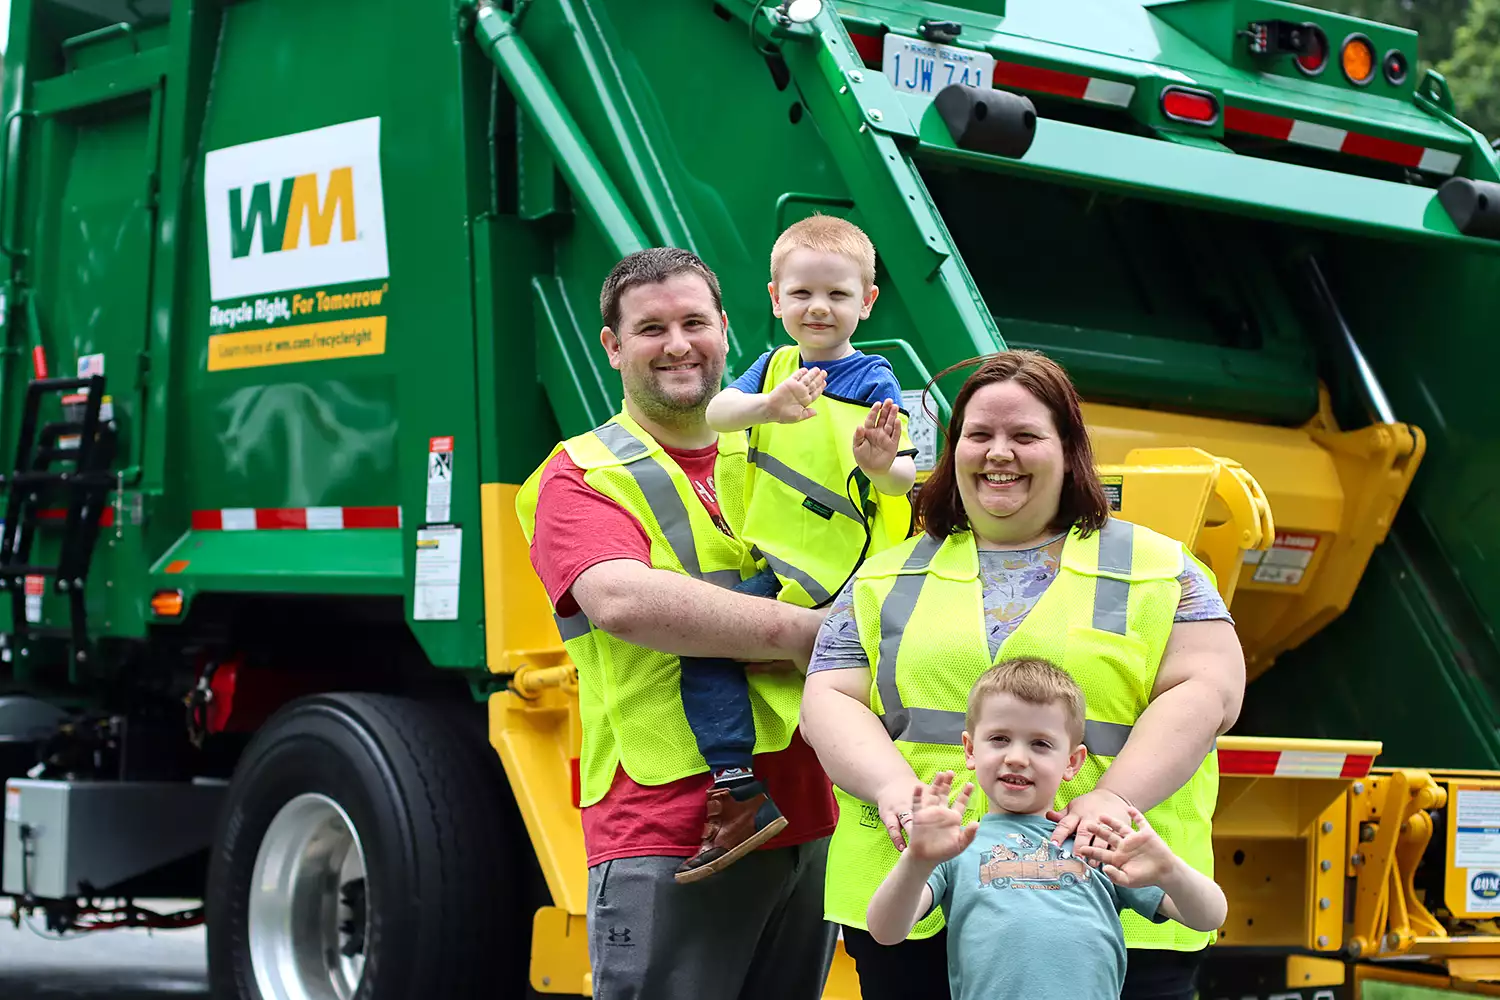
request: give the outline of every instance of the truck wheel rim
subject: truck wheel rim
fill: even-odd
[[[250,960],[259,991],[264,1000],[351,1000],[358,987],[365,963],[365,938],[368,911],[365,858],[358,831],[338,802],[318,793],[305,793],[287,802],[272,820],[260,845],[250,885],[248,920]]]

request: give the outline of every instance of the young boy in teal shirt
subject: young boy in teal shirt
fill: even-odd
[[[899,944],[934,905],[942,906],[948,929],[949,984],[953,1000],[1029,1000],[1036,997],[1063,996],[1085,1000],[1119,996],[1124,983],[1127,955],[1119,913],[1128,907],[1157,924],[1169,918],[1203,932],[1219,928],[1228,913],[1223,889],[1178,858],[1135,808],[1128,809],[1132,825],[1107,817],[1089,833],[1102,833],[1106,843],[1072,850],[1072,837],[1057,846],[1049,841],[1056,824],[1046,818],[1062,782],[1073,777],[1084,763],[1084,696],[1071,676],[1049,662],[1027,658],[1000,663],[981,676],[971,690],[963,742],[967,765],[988,797],[990,811],[980,822],[961,823],[974,784],[966,784],[950,807],[953,772],[940,772],[930,786],[915,786],[908,845],[867,908],[868,931],[881,945]]]

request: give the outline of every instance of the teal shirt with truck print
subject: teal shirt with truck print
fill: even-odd
[[[1118,997],[1123,987],[1127,955],[1119,913],[1129,907],[1157,924],[1167,919],[1157,912],[1164,893],[1159,887],[1133,889],[1116,886],[1101,870],[1072,855],[1072,838],[1057,846],[1048,839],[1057,825],[1041,816],[991,813],[983,816],[976,839],[961,855],[936,867],[929,879],[935,905],[943,908],[948,930],[947,949],[952,1000],[1034,1000],[1047,997],[1093,1000]]]

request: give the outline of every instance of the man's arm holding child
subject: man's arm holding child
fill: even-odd
[[[736,592],[650,565],[650,544],[639,522],[619,505],[586,483],[580,470],[562,453],[542,478],[531,557],[552,604],[565,617],[581,610],[594,625],[626,641],[682,656],[723,657],[762,662],[791,661],[804,669],[825,613]]]
[[[662,652],[689,657],[722,657],[753,662],[790,661],[805,671],[818,630],[826,614],[822,612],[739,593],[671,571],[657,569],[632,559],[615,559],[594,564],[580,574],[570,590],[579,607],[597,627],[619,639]]]
[[[952,771],[938,773],[930,786],[918,784],[913,790],[910,841],[891,871],[873,896],[867,910],[867,927],[872,937],[883,946],[901,943],[933,904],[933,891],[928,881],[937,866],[957,856],[971,844],[978,830],[978,822],[963,825],[962,817],[973,789],[973,784],[966,784],[951,807],[947,804],[954,777]]]
[[[706,412],[707,423],[717,432],[726,433],[742,430],[761,423],[795,423],[816,415],[811,405],[826,387],[826,374],[821,368],[801,368],[767,393],[748,393],[732,386],[721,391],[711,400]]]
[[[1160,913],[1194,930],[1209,931],[1218,929],[1227,917],[1227,901],[1223,890],[1211,879],[1194,869],[1175,854],[1153,829],[1139,811],[1132,806],[1127,811],[1137,830],[1106,816],[1091,831],[1095,839],[1094,844],[1076,848],[1081,857],[1099,862],[1106,876],[1117,885],[1128,888],[1160,887],[1165,893],[1160,905]],[[1106,846],[1097,846],[1101,838]]]

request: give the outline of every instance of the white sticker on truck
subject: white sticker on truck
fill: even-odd
[[[1256,582],[1292,586],[1301,583],[1314,554],[1320,543],[1319,535],[1297,534],[1278,531],[1272,548],[1268,551],[1250,550],[1245,553],[1244,561],[1257,567],[1251,578]]]
[[[414,607],[413,616],[415,620],[457,620],[460,586],[462,530],[455,525],[432,525],[418,530],[415,575]]]
[[[1455,811],[1454,866],[1462,868],[1500,868],[1500,791],[1470,790],[1458,790],[1455,795],[1456,801]]]
[[[451,518],[451,502],[453,471],[453,450],[454,440],[451,435],[430,438],[427,469],[426,522],[448,522]]]
[[[40,575],[30,575],[25,577],[24,584],[24,610],[26,621],[32,624],[40,623],[42,619],[43,598],[45,589],[45,577]]]
[[[216,303],[271,292],[389,278],[380,157],[380,118],[373,117],[219,149],[205,154],[204,185],[211,299]]]
[[[903,390],[901,406],[909,413],[908,434],[918,453],[915,457],[915,466],[919,472],[932,470],[936,464],[938,452],[938,426],[923,406],[924,390]]]

